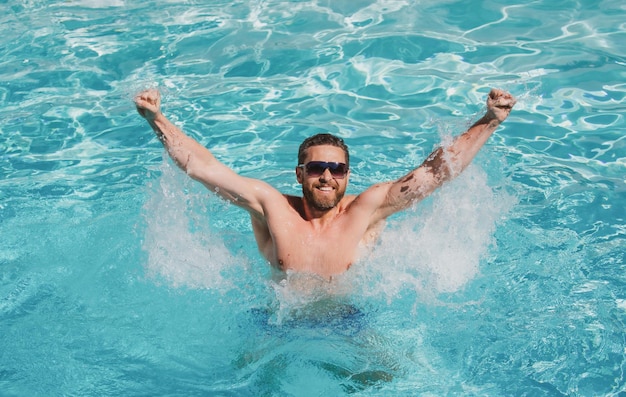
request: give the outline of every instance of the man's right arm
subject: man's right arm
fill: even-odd
[[[210,190],[222,197],[258,216],[264,217],[264,212],[262,203],[264,199],[281,194],[264,182],[254,179],[242,177],[216,159],[209,150],[190,137],[185,134],[162,114],[160,108],[160,94],[155,88],[139,93],[135,98],[135,104],[140,115],[146,119],[174,162],[192,178],[202,183]]]

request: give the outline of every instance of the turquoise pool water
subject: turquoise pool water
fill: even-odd
[[[46,1],[0,1],[0,396],[133,396],[137,395],[224,396],[455,396],[626,396],[626,231],[625,222],[626,184],[626,8],[621,1],[462,2],[458,1],[290,1],[132,2],[120,0]],[[353,167],[350,191],[356,194],[374,182],[397,178],[419,164],[438,143],[463,130],[484,111],[484,99],[490,87],[505,88],[520,99],[513,113],[463,175],[414,208],[392,218],[375,252],[331,284],[293,273],[278,283],[256,250],[246,213],[222,202],[191,181],[171,164],[145,122],[136,114],[131,99],[139,89],[157,86],[164,93],[164,111],[179,125],[241,174],[266,180],[286,193],[299,193],[293,173],[298,143],[313,132],[330,131],[344,137],[351,148]]]

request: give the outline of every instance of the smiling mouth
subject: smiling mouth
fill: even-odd
[[[316,188],[319,190],[323,192],[330,192],[334,191],[334,188],[330,186],[321,186]]]

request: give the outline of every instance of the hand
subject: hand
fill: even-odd
[[[143,117],[150,122],[154,120],[156,116],[160,113],[160,92],[156,89],[149,89],[139,93],[134,99],[138,113]]]
[[[487,112],[486,117],[490,119],[495,119],[499,122],[503,122],[508,116],[513,107],[516,103],[516,99],[509,93],[505,91],[497,89],[492,89],[487,99]]]

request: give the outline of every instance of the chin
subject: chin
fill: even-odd
[[[338,204],[339,200],[333,199],[335,200],[330,200],[327,198],[324,200],[320,200],[313,195],[305,195],[305,198],[311,207],[315,208],[316,210],[323,211],[329,210],[333,208]]]
[[[341,200],[343,196],[344,195],[338,195],[333,198],[326,197],[322,200],[316,199],[313,196],[309,202],[313,205],[312,206],[319,210],[329,210],[336,207]]]
[[[320,202],[315,201],[311,203],[314,208],[321,211],[329,210],[337,206],[337,202],[327,203],[329,202],[324,202],[320,203]]]
[[[303,194],[310,206],[320,211],[324,211],[329,210],[336,207],[343,197],[342,193],[338,192],[332,197],[318,197],[314,191],[308,190],[303,189]]]

